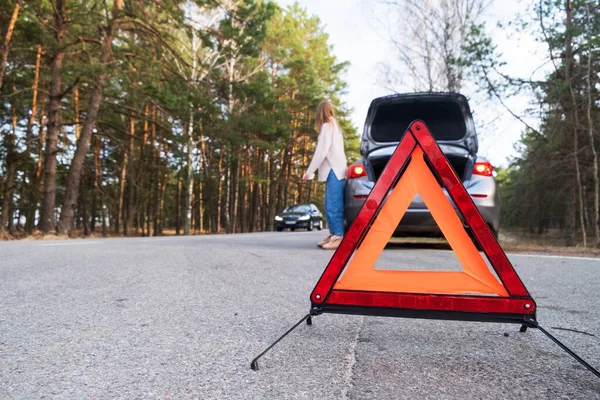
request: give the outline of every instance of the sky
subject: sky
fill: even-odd
[[[378,5],[378,0],[277,0],[283,6],[291,5],[296,1],[311,14],[319,17],[333,47],[333,52],[340,61],[350,61],[350,66],[345,77],[348,84],[347,94],[343,98],[352,111],[352,119],[361,134],[369,105],[374,98],[392,93],[380,85],[377,66],[383,62],[396,63],[393,49],[389,41],[389,32],[377,18],[383,9]],[[506,23],[515,19],[518,13],[527,13],[527,2],[512,0],[495,0],[484,16],[492,38],[507,63],[504,72],[516,77],[528,78],[545,61],[545,49],[528,35],[511,35],[496,26],[498,22]],[[470,97],[470,103],[477,126],[480,145],[479,155],[486,158],[495,165],[506,167],[509,159],[517,154],[513,145],[518,142],[523,129],[523,124],[510,115],[497,101],[475,100],[466,93],[462,93]],[[505,99],[505,103],[517,114],[521,116],[529,123],[535,126],[537,121],[528,117],[526,110],[531,100],[525,96],[516,97]],[[544,73],[544,67],[537,71],[538,75]],[[411,91],[408,86],[398,91]]]

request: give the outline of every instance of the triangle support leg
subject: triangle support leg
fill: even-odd
[[[301,324],[306,321],[307,321],[312,317],[310,313],[305,316],[279,338],[266,349],[255,358],[251,361],[251,369],[255,371],[259,369],[258,360],[278,343],[294,330]]]
[[[538,322],[532,319],[526,319],[526,323],[531,327],[537,328],[555,343],[582,365],[590,371],[596,376],[600,379],[600,372],[589,364],[556,338],[551,333],[547,331],[538,324]]]

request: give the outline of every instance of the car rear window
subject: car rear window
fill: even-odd
[[[422,120],[426,123],[436,140],[461,140],[466,134],[466,128],[465,119],[459,105],[453,101],[414,101],[379,105],[371,127],[371,137],[378,142],[398,142],[409,125],[409,124],[416,119]]]

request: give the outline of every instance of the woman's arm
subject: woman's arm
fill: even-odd
[[[320,166],[327,156],[333,140],[333,131],[331,123],[325,123],[322,127],[318,139],[317,145],[311,162],[307,170],[306,174],[312,179],[316,170]]]

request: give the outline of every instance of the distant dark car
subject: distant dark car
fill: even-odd
[[[292,231],[298,229],[306,229],[311,232],[315,227],[320,231],[323,227],[323,217],[321,213],[314,204],[302,204],[298,205],[295,205],[288,207],[275,217],[275,226],[278,232],[288,228]]]

